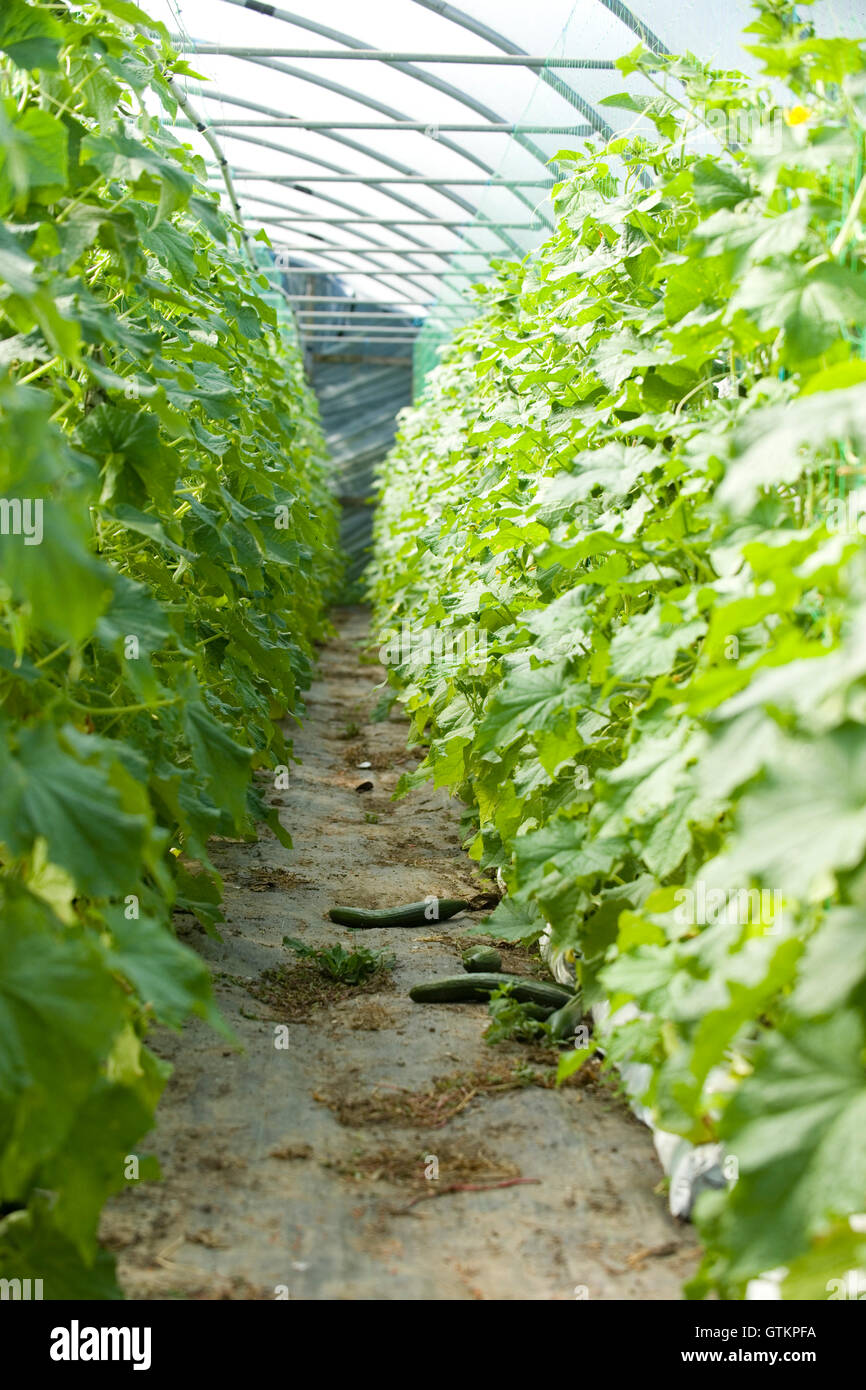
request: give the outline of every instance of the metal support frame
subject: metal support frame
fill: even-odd
[[[632,12],[630,8],[620,0],[596,0],[605,8],[635,33],[647,47],[662,56],[671,56],[670,51],[650,28]],[[416,0],[416,3],[423,3],[423,0]]]
[[[355,263],[346,265],[345,254],[337,247],[332,248],[333,243],[327,243],[320,248],[310,247],[302,254],[326,261],[324,266],[301,264],[296,266],[273,267],[280,274],[294,273],[328,275],[335,276],[357,271],[377,278],[387,271],[387,267],[380,264],[383,253],[371,250],[367,255],[368,264],[363,263],[364,251],[347,253],[355,258]],[[397,249],[396,255],[402,254],[408,268],[400,272],[408,279],[431,274],[428,266],[421,265],[413,269],[408,257],[417,253],[413,247]],[[279,230],[284,219],[270,217],[248,212],[248,216],[256,218],[264,227]],[[418,244],[418,254],[422,248],[417,238],[407,232],[402,234]],[[343,225],[351,219],[340,219],[336,225]],[[269,202],[274,201],[261,197],[256,201]],[[355,235],[366,236],[364,232],[358,231]],[[275,206],[285,208],[285,204],[276,203]],[[359,259],[363,260],[361,266],[356,265]],[[373,260],[373,255],[380,259]]]
[[[401,112],[343,86],[276,63],[276,70],[295,76],[366,106],[398,122],[404,118]],[[320,132],[323,137],[361,154],[365,157],[403,174],[413,174],[412,167],[378,150],[371,150],[360,142],[336,133],[337,127],[323,121]],[[267,106],[212,89],[189,87],[190,94],[279,118],[281,113]],[[490,176],[495,175],[495,168],[477,155],[451,139],[439,136],[438,143]],[[448,188],[442,190],[442,196],[469,214],[471,220],[479,216],[483,223],[484,217],[476,206]],[[228,137],[285,153],[289,153],[286,148],[260,139],[235,133]],[[305,154],[301,156],[305,161],[342,173],[341,167],[311,155]],[[518,192],[514,196],[529,209],[533,208],[532,202]],[[392,194],[396,201],[408,201]],[[224,0],[225,4],[234,0]]]
[[[325,131],[328,138],[363,153],[367,157],[407,175],[412,173],[411,167],[380,153],[374,154],[359,143]],[[441,196],[468,213],[470,221],[477,219],[479,227],[487,224],[485,214],[459,194],[447,187],[442,189]],[[267,113],[272,109],[201,88],[190,88],[195,94]],[[284,155],[291,153],[285,147],[259,137],[234,133],[229,138],[261,147]],[[305,161],[339,174],[348,174],[352,171],[319,157],[307,154],[297,154]],[[489,175],[494,175],[494,169],[484,161],[460,149],[452,141],[441,142],[461,154]],[[397,203],[423,213],[424,208],[398,192],[382,190],[384,196]],[[535,211],[532,202],[516,190],[513,196],[531,211]],[[515,251],[519,249],[513,238],[502,236],[502,240]],[[329,83],[319,83],[337,91],[352,96],[348,90]],[[366,102],[387,113],[390,109],[376,102]],[[267,202],[263,196],[258,201]],[[406,239],[413,239],[406,233]]]
[[[287,213],[293,213],[297,210],[294,205],[281,200],[271,198],[263,194],[250,193],[246,196],[249,201],[266,205]],[[397,234],[413,244],[408,247],[400,247],[395,249],[404,251],[408,254],[430,250],[428,246],[413,234],[401,232]],[[353,234],[367,241],[372,241],[368,234],[361,232]],[[424,211],[418,204],[409,203],[410,208],[416,211]],[[333,219],[335,225],[344,225],[344,219]],[[352,210],[358,212],[362,211],[353,205]],[[400,201],[409,201],[400,199]]]
[[[330,295],[310,295],[288,292],[286,298],[291,301],[314,303],[335,303],[348,306],[363,305],[382,306],[382,299],[361,299],[350,296],[338,294]],[[395,301],[395,306],[401,310],[405,307],[418,308],[434,307],[437,302],[432,300],[422,301],[405,301]],[[395,289],[395,293],[400,292]]]
[[[378,299],[356,297],[345,293],[306,295],[305,293],[289,291],[287,297],[291,300],[319,303],[336,303],[348,306],[362,305],[382,307],[382,301]],[[395,307],[401,310],[405,307],[431,307],[436,301],[403,301],[395,302]]]
[[[449,271],[445,268],[420,266],[412,269],[394,269],[378,263],[374,263],[368,266],[347,265],[343,262],[323,266],[300,263],[296,265],[275,265],[269,269],[282,275],[301,274],[338,275],[354,271],[359,273],[400,275],[409,278],[442,274],[468,278],[484,272],[478,269],[462,271]],[[318,250],[314,247],[301,248],[301,254],[332,260],[334,253],[329,250]],[[278,253],[283,249],[276,245],[273,249]],[[379,256],[391,253],[375,252]],[[267,219],[263,219],[263,225],[267,225]],[[359,255],[357,251],[348,254]]]
[[[412,278],[417,276],[440,279],[456,278],[466,280],[472,280],[472,272],[431,270],[425,271],[410,271],[398,269],[391,270],[387,267],[381,266],[373,268],[356,268],[300,266],[296,267],[273,267],[278,274],[302,273],[306,275],[347,276],[389,276],[403,278]]]
[[[291,205],[279,200],[272,199],[263,194],[259,194],[252,197],[252,201],[275,207],[283,211],[289,212],[293,211]],[[423,242],[411,232],[407,231],[402,231],[398,233],[404,240],[412,242],[419,252],[427,252],[430,248],[425,246]],[[405,204],[412,209],[423,212],[423,208],[398,194],[392,195],[394,200]],[[499,234],[501,240],[506,242],[508,246],[522,254],[523,254],[511,238]],[[272,218],[262,217],[258,214],[253,214],[257,217],[264,223],[271,225],[280,225]],[[399,252],[403,252],[407,257],[413,253],[413,247],[403,248],[405,247],[393,248]],[[317,253],[322,256],[332,254],[329,249],[330,243],[323,250]],[[356,236],[369,240],[367,234],[363,232],[355,232]],[[345,225],[345,219],[337,219],[336,225]],[[339,267],[334,267],[334,273],[337,273]],[[282,147],[272,146],[272,148],[279,149]],[[330,165],[329,167],[334,168],[339,166]],[[487,224],[479,224],[482,228]],[[308,254],[313,254],[312,248]],[[495,229],[490,229],[496,234]],[[262,142],[261,143],[266,144],[269,142]],[[380,220],[377,224],[381,225]],[[426,219],[423,224],[426,225]]]
[[[242,48],[229,49],[217,44],[197,45],[200,52],[233,52],[235,56],[261,61],[266,54],[267,66],[283,67],[272,60],[277,57],[344,59],[385,62],[408,75],[453,97],[485,117],[492,124],[507,125],[496,114],[435,76],[412,67],[412,61],[512,65],[539,71],[543,80],[588,120],[593,128],[608,138],[613,131],[595,109],[555,74],[554,69],[580,68],[613,69],[615,65],[603,60],[570,59],[563,56],[537,57],[530,55],[497,31],[441,0],[415,0],[425,8],[463,29],[473,33],[501,51],[497,54],[401,54],[378,49],[342,32],[259,0],[225,0],[233,5],[267,15],[270,19],[313,32],[343,47],[326,50],[303,49],[261,50]],[[652,32],[636,19],[622,0],[602,0],[608,9],[660,52],[663,47]],[[541,151],[523,134],[520,143],[538,158]],[[359,93],[345,92],[370,105],[370,101]],[[405,120],[400,114],[389,109],[383,114]],[[295,73],[304,80],[310,80],[309,74]],[[455,149],[451,141],[443,143]],[[510,229],[503,223],[503,231]]]
[[[309,343],[347,342],[364,342],[364,339],[350,334],[341,339],[341,336],[332,334],[320,334],[300,334],[303,344]],[[417,342],[417,338],[393,338],[389,336],[385,338],[369,339],[378,347],[384,347],[386,343],[409,343],[413,345]]]
[[[296,129],[320,133],[337,130],[419,132],[435,140],[439,132],[451,133],[502,134],[506,135],[529,134],[567,135],[579,138],[591,135],[594,129],[588,125],[501,123],[462,123],[406,120],[382,121],[310,121],[297,117],[275,117],[271,119],[243,118],[221,118],[208,121],[212,128],[249,127]],[[177,123],[184,129],[186,123]]]
[[[453,99],[486,120],[501,123],[504,119],[491,108],[473,98],[470,94],[432,74],[409,63],[396,61],[388,65]],[[303,16],[268,5],[267,14],[270,19],[304,29],[353,50],[370,51],[372,46],[342,32],[320,24]],[[288,67],[278,60],[260,57],[250,57],[245,60],[256,62],[346,95],[358,102],[379,110],[380,114],[405,119],[404,115],[353,90],[341,87],[302,69]],[[518,142],[542,164],[546,166],[547,158],[531,139],[520,135]],[[598,130],[605,123],[580,100],[569,103],[577,106]],[[442,145],[450,147],[467,158],[474,158],[470,153],[454,142],[443,140]],[[259,7],[250,0],[224,0],[251,10]],[[473,161],[480,165],[484,163],[475,157]]]
[[[424,8],[489,42],[500,53],[402,53],[376,48],[341,32],[259,0],[223,0],[229,4],[316,34],[341,47],[333,49],[263,49],[179,40],[184,51],[243,58],[343,95],[387,117],[381,122],[346,122],[342,129],[417,129],[436,136],[442,145],[493,176],[486,179],[426,179],[405,166],[337,133],[340,122],[310,122],[201,88],[198,94],[209,100],[226,100],[271,118],[269,125],[313,129],[398,172],[398,178],[362,176],[302,153],[301,160],[333,170],[332,176],[308,175],[307,184],[346,183],[369,186],[408,207],[417,207],[395,191],[400,184],[421,184],[436,189],[479,221],[472,230],[488,230],[522,257],[526,250],[516,245],[509,231],[540,231],[550,226],[547,210],[538,213],[520,190],[551,187],[550,180],[505,180],[497,178],[490,166],[456,142],[442,137],[443,130],[473,129],[472,122],[420,123],[362,93],[274,60],[280,58],[379,61],[460,102],[482,118],[481,131],[509,133],[535,158],[546,164],[547,157],[528,136],[537,133],[577,133],[578,127],[522,127],[520,122],[507,122],[482,103],[432,73],[410,66],[416,63],[520,67],[535,72],[606,138],[613,132],[597,111],[554,73],[563,69],[613,69],[615,65],[605,60],[531,56],[495,30],[441,0],[413,0]],[[430,226],[467,230],[466,223],[440,218],[383,219],[370,216],[335,218],[294,212],[289,206],[251,194],[251,202],[270,203],[282,211],[279,217],[261,219],[271,227],[295,225],[298,233],[322,244],[297,250],[316,259],[400,257],[406,263],[416,256],[437,257],[447,263],[450,255],[474,255],[486,260],[503,255],[501,250],[488,248],[453,251],[422,245],[393,248],[372,244],[368,247],[345,247],[305,230],[304,224],[393,227],[404,242],[419,242],[408,228]],[[541,222],[493,224],[454,191],[459,186],[505,188],[538,217]],[[283,273],[347,276],[367,275],[382,282],[392,295],[401,291],[385,282],[393,278],[469,279],[489,268],[464,271],[416,268],[392,270],[378,264],[351,269],[338,265],[328,269],[307,266],[289,267]],[[658,52],[668,51],[620,0],[598,0]],[[241,177],[283,185],[349,211],[351,206],[325,193],[304,188],[304,177],[250,175]],[[263,144],[284,153],[293,153],[280,146],[237,133],[238,123],[221,117],[212,123],[229,132],[228,138]],[[419,301],[396,300],[400,308]],[[366,242],[367,234],[359,229],[355,235]]]
[[[395,278],[410,279],[410,273],[403,271],[389,271],[385,268],[380,268],[378,272],[363,269],[355,270],[336,268],[325,268],[317,272],[316,268],[300,267],[295,271],[291,268],[285,270],[274,268],[265,268],[264,273],[271,275],[275,274],[280,276],[301,273],[308,275],[322,274],[332,277],[350,276],[354,278],[363,277],[379,278],[390,275]],[[430,278],[445,279],[452,277],[434,276]],[[391,289],[390,285],[383,285],[383,289]]]
[[[513,239],[500,235],[500,229],[508,224],[490,221],[464,222],[456,220],[447,224],[459,228],[465,233],[488,232],[506,242],[512,250],[525,254],[524,249],[516,245]],[[413,243],[410,247],[378,247],[386,250],[403,251],[409,254],[432,252],[451,255],[450,248],[436,248],[424,243],[408,232],[400,232],[396,234]],[[248,201],[267,205],[291,214],[296,212],[296,205],[251,190],[244,195]],[[379,226],[398,226],[415,224],[392,219],[390,223],[369,214],[365,214]],[[394,199],[413,210],[422,213],[426,211],[422,206],[394,194]],[[499,254],[502,248],[479,247],[476,254],[488,255]],[[284,185],[276,183],[276,191],[305,191],[297,185]],[[431,224],[431,217],[425,216],[420,219],[420,224],[426,226]],[[345,225],[345,219],[331,219],[335,225]],[[471,255],[475,249],[464,244],[462,249]],[[320,197],[324,201],[333,201],[326,195],[310,195]],[[355,233],[360,237],[370,240],[366,233]],[[310,220],[325,220],[310,214]],[[361,213],[361,209],[353,206],[352,210]],[[268,179],[269,184],[276,182]],[[212,178],[217,181],[215,173]]]
[[[401,314],[386,310],[369,310],[363,311],[351,312],[345,315],[347,321],[361,320],[365,322],[369,320],[384,320],[398,327],[402,326],[399,322],[395,324],[395,320],[408,319],[420,319],[420,315]],[[300,320],[325,318],[331,319],[341,311],[337,309],[300,309],[297,314]]]
[[[375,326],[334,324],[330,325],[318,323],[308,325],[302,324],[298,325],[302,330],[319,331],[329,334],[344,334],[379,337],[385,336],[392,337],[395,333],[404,338],[415,337],[424,330],[420,328],[415,329],[410,325],[393,328],[382,326]]]
[[[384,219],[371,215],[355,218],[331,218],[314,214],[298,214],[293,216],[265,219],[275,225],[302,223],[317,223],[340,226],[365,225],[377,225],[383,227],[422,226],[431,226],[453,228],[466,228],[466,223],[459,221],[435,218],[423,219]],[[510,223],[504,222],[491,227],[492,231],[506,228],[537,231],[546,229],[542,226],[524,223]]]
[[[329,308],[309,308],[301,307],[297,312],[304,316],[329,318],[338,313],[343,313],[348,320],[382,319],[394,326],[400,326],[404,320],[422,324],[427,321],[427,316],[415,308],[408,310],[400,306],[382,306],[380,301],[375,301],[375,307],[367,308],[351,308],[357,301],[349,299],[344,302],[351,307],[347,309],[341,306]],[[465,310],[463,304],[453,304],[452,308],[456,314]],[[431,306],[423,305],[420,309],[425,309]]]
[[[267,182],[279,185],[287,185],[302,191],[305,184],[333,183],[353,183],[372,186],[398,184],[420,185],[434,188],[452,186],[460,186],[510,189],[523,187],[551,189],[557,181],[554,177],[548,180],[521,180],[452,178],[430,179],[423,175],[397,176],[325,175],[307,176],[303,174],[277,175],[249,173],[236,173],[234,182]]]
[[[302,182],[304,175],[294,176],[290,182],[281,176],[260,175],[250,170],[236,171],[245,177],[251,174],[256,181],[274,184],[280,187],[287,185],[289,190],[299,192],[350,212],[359,212],[363,210],[354,203],[347,202],[326,192],[312,193],[310,189],[304,187]],[[381,192],[385,198],[412,211],[423,214],[427,211],[422,205],[399,193],[382,188]],[[279,145],[253,137],[237,135],[230,138],[246,141],[284,155],[291,153]],[[351,182],[351,172],[329,162],[311,159],[308,161],[331,169],[338,175],[337,182],[344,183]],[[293,211],[292,204],[283,204],[288,211]],[[303,155],[295,155],[304,160]],[[268,201],[261,197],[258,201]]]
[[[525,56],[525,50],[498,31],[442,0],[413,0],[418,4],[458,27],[483,39],[502,52],[515,56]],[[539,72],[539,79],[547,84],[565,101],[579,111],[591,125],[594,131],[607,141],[613,134],[613,130],[594,106],[554,72],[546,67]],[[239,0],[228,0],[230,4]]]
[[[500,51],[516,56],[525,56],[525,51],[502,34],[441,0],[415,0],[424,7],[431,10],[447,20],[485,40]],[[563,100],[580,112],[598,134],[607,139],[613,134],[612,129],[596,109],[571,87],[545,68],[541,70],[541,79],[551,86]],[[343,33],[296,14],[279,9],[275,5],[267,4],[267,12],[269,17],[292,25],[349,48],[363,49],[372,47]],[[459,91],[435,76],[408,65],[395,65],[401,70],[447,94],[461,98]],[[260,9],[260,0],[224,0],[230,5],[253,10]],[[533,143],[522,137],[519,142],[529,150],[534,151]],[[476,105],[476,114],[484,114],[489,120],[492,114],[489,110],[479,111]]]
[[[303,274],[328,277],[350,275],[397,276],[403,278],[425,277],[439,279],[458,279],[470,281],[476,280],[483,271],[450,271],[437,268],[408,270],[399,268],[391,268],[386,265],[362,266],[276,265],[271,268],[265,268],[281,275]]]
[[[329,242],[325,244],[328,249],[350,254],[368,254],[374,252],[392,254],[432,255],[448,259],[459,257],[476,257],[497,256],[502,254],[496,251],[487,252],[481,249],[460,250],[420,249],[393,247],[382,244],[354,247]],[[293,254],[317,254],[316,245],[282,245],[272,247],[276,251]],[[310,233],[300,233],[311,237]],[[324,247],[321,254],[325,254]]]
[[[313,363],[323,365],[355,365],[397,367],[412,367],[412,356],[382,356],[370,354],[332,352],[312,352],[310,356]]]
[[[577,69],[615,71],[617,66],[612,60],[533,55],[491,54],[467,54],[416,52],[396,52],[366,48],[329,49],[315,49],[237,46],[194,40],[187,42],[181,35],[171,35],[172,41],[180,52],[202,55],[253,58],[263,57],[309,61],[316,60],[368,60],[392,65],[421,62],[439,65],[510,66],[532,69]]]
[[[302,227],[296,227],[297,217],[285,219],[258,213],[249,213],[261,221],[263,225],[278,229],[287,223],[300,233],[323,243],[320,247],[312,246],[301,247],[299,253],[332,261],[336,255],[371,256],[395,255],[407,260],[412,255],[436,255],[447,261],[450,252],[448,248],[439,249],[421,246],[419,240],[410,233],[401,231],[397,234],[414,242],[412,247],[383,247],[376,245],[366,248],[347,248],[312,233],[305,233]],[[415,269],[388,272],[388,268],[374,262],[370,267],[370,273],[397,273],[409,276],[434,273],[441,268],[420,265]],[[509,253],[501,247],[465,250],[462,254],[475,255],[489,262],[490,257],[505,257]],[[309,220],[319,224],[352,225],[351,219],[331,219],[310,215]],[[251,200],[289,211],[287,204],[259,195]],[[339,264],[324,268],[324,273],[342,273],[345,265]],[[470,276],[484,272],[477,267],[469,272],[449,271],[450,274]],[[526,254],[524,249],[517,247],[514,253],[521,257]],[[496,227],[483,227],[479,229],[496,233]],[[382,220],[373,218],[373,222],[380,226],[386,225]],[[367,236],[362,232],[356,232],[357,236]],[[480,228],[468,228],[467,231],[476,231]],[[429,226],[428,219],[420,225]],[[299,271],[310,267],[298,267]],[[292,267],[285,267],[289,273]],[[462,224],[452,224],[462,228]],[[359,269],[355,266],[346,269]]]

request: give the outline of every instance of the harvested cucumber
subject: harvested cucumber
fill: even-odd
[[[416,1002],[434,1003],[441,1002],[471,1002],[488,1000],[491,993],[506,983],[513,985],[513,996],[518,1002],[535,1004],[555,1010],[559,1009],[572,999],[571,991],[557,984],[500,973],[470,973],[454,977],[449,977],[416,985],[410,991],[410,998]]]
[[[542,1005],[534,1003],[527,1003],[522,1006],[528,1018],[542,1022],[548,1021],[555,1011],[548,1005]]]
[[[464,969],[468,972],[501,972],[502,959],[498,950],[491,946],[478,946],[468,949],[463,953],[462,958]]]
[[[437,899],[430,898],[419,902],[388,909],[368,909],[340,906],[330,909],[328,915],[333,922],[343,926],[365,929],[380,928],[406,928],[419,927],[446,920],[467,908],[469,904],[463,900]]]
[[[547,1019],[553,1040],[561,1041],[569,1038],[580,1024],[584,1016],[583,1004],[581,995],[577,992],[564,1006],[560,1008]]]

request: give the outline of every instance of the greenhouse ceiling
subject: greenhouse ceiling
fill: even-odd
[[[222,157],[244,222],[252,234],[264,227],[282,264],[305,269],[300,293],[293,294],[303,335],[312,344],[325,329],[335,285],[368,311],[355,331],[369,342],[405,342],[414,330],[372,317],[388,306],[408,308],[419,322],[433,305],[459,304],[469,285],[487,274],[491,257],[524,255],[553,224],[548,191],[557,178],[556,152],[590,137],[603,141],[634,126],[633,113],[603,103],[626,85],[614,62],[641,42],[661,53],[691,51],[717,66],[749,68],[740,38],[753,13],[749,0],[732,0],[707,23],[707,4],[689,0],[546,0],[467,0],[465,9],[437,0],[318,0],[295,11],[253,0],[151,0],[148,11],[164,22],[202,79],[186,81],[188,137],[212,166],[213,186],[225,191]],[[855,34],[863,29],[866,0],[821,0],[809,9],[821,32]],[[629,79],[631,92],[653,92],[644,78]]]

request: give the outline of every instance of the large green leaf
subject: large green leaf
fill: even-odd
[[[505,746],[523,734],[546,728],[563,707],[567,697],[566,663],[560,662],[551,666],[517,671],[507,678],[492,700],[479,731],[479,748],[482,752]]]
[[[738,807],[736,832],[729,849],[708,866],[707,876],[714,884],[747,885],[756,880],[787,898],[824,898],[835,874],[856,867],[866,854],[866,734],[859,726],[847,725],[819,739],[801,742],[789,739],[779,743],[777,763],[765,773],[764,780],[746,790]]]
[[[228,808],[236,822],[241,822],[245,813],[246,791],[250,774],[250,761],[252,750],[237,743],[222,725],[215,720],[202,703],[192,700],[184,703],[183,719],[189,740],[199,768],[204,774],[214,800]]]
[[[33,1169],[62,1147],[78,1111],[96,1082],[125,1019],[125,998],[94,943],[84,936],[58,932],[45,909],[34,901],[21,897],[6,902],[0,945],[0,1186],[4,1198],[19,1198]],[[87,1163],[89,1154],[68,1152],[69,1163]]]
[[[62,121],[47,111],[31,108],[19,114],[11,101],[0,105],[0,131],[4,140],[0,149],[0,211],[6,211],[16,200],[26,201],[28,196],[40,196],[52,202],[65,188],[68,168],[68,132]]]
[[[866,389],[856,386],[836,391],[811,394],[795,401],[759,411],[751,419],[747,417],[742,427],[733,437],[733,460],[719,489],[719,500],[737,510],[752,504],[760,489],[794,481],[802,475],[817,452],[831,446],[834,442],[849,439],[861,447],[866,441]]]
[[[0,816],[0,837],[14,853],[26,853],[40,836],[46,840],[50,859],[71,874],[82,890],[98,896],[133,889],[139,878],[148,826],[144,816],[126,811],[121,793],[112,783],[109,770],[103,765],[88,765],[66,753],[52,729],[44,724],[20,731],[16,752],[0,743],[0,761],[4,790]]]
[[[21,0],[4,0],[3,10],[0,14],[0,51],[4,51],[17,66],[27,69],[56,69],[62,40],[62,29],[45,9],[39,10]]]
[[[218,1015],[213,1004],[210,974],[204,962],[191,950],[176,940],[168,924],[143,911],[130,917],[128,908],[115,907],[107,911],[106,918],[115,942],[110,955],[113,966],[129,980],[143,1004],[151,1008],[161,1023],[178,1028],[192,1012],[214,1024],[218,1024]]]
[[[785,333],[786,358],[794,363],[816,358],[836,340],[844,325],[861,325],[866,323],[866,283],[863,276],[844,266],[826,262],[808,271],[794,261],[781,266],[756,266],[748,272],[730,302],[729,314],[732,318],[738,311],[746,312],[763,332],[781,330]]]
[[[765,1038],[752,1076],[743,1082],[727,1110],[722,1132],[731,1151],[736,1154],[740,1175],[721,1223],[720,1240],[728,1255],[727,1277],[734,1282],[782,1265],[801,1253],[832,1217],[861,1211],[866,1183],[866,1153],[862,1141],[866,1119],[866,1077],[863,1066],[864,1031],[862,1018],[849,1009],[828,1022],[805,1025],[791,1036],[771,1034]]]

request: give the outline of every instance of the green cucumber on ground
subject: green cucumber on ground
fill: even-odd
[[[558,984],[501,973],[470,973],[417,984],[410,991],[410,997],[414,1002],[433,1003],[486,1002],[494,991],[506,983],[513,986],[513,996],[518,1002],[536,1004],[556,1010],[561,1008],[572,999],[572,992]]]
[[[423,901],[386,909],[367,909],[344,906],[334,906],[328,913],[330,920],[339,925],[364,929],[381,928],[407,928],[424,926],[449,919],[470,906],[467,901],[430,897]]]
[[[549,1005],[543,1005],[535,1003],[526,1003],[522,1006],[526,1016],[534,1020],[542,1022],[548,1021],[556,1011],[552,1009]]]
[[[463,952],[462,959],[464,969],[468,972],[501,972],[502,959],[498,950],[491,946],[475,946]]]
[[[566,1004],[551,1015],[547,1020],[552,1040],[561,1041],[569,1038],[580,1024],[584,1016],[584,1011],[581,993],[576,993]]]

